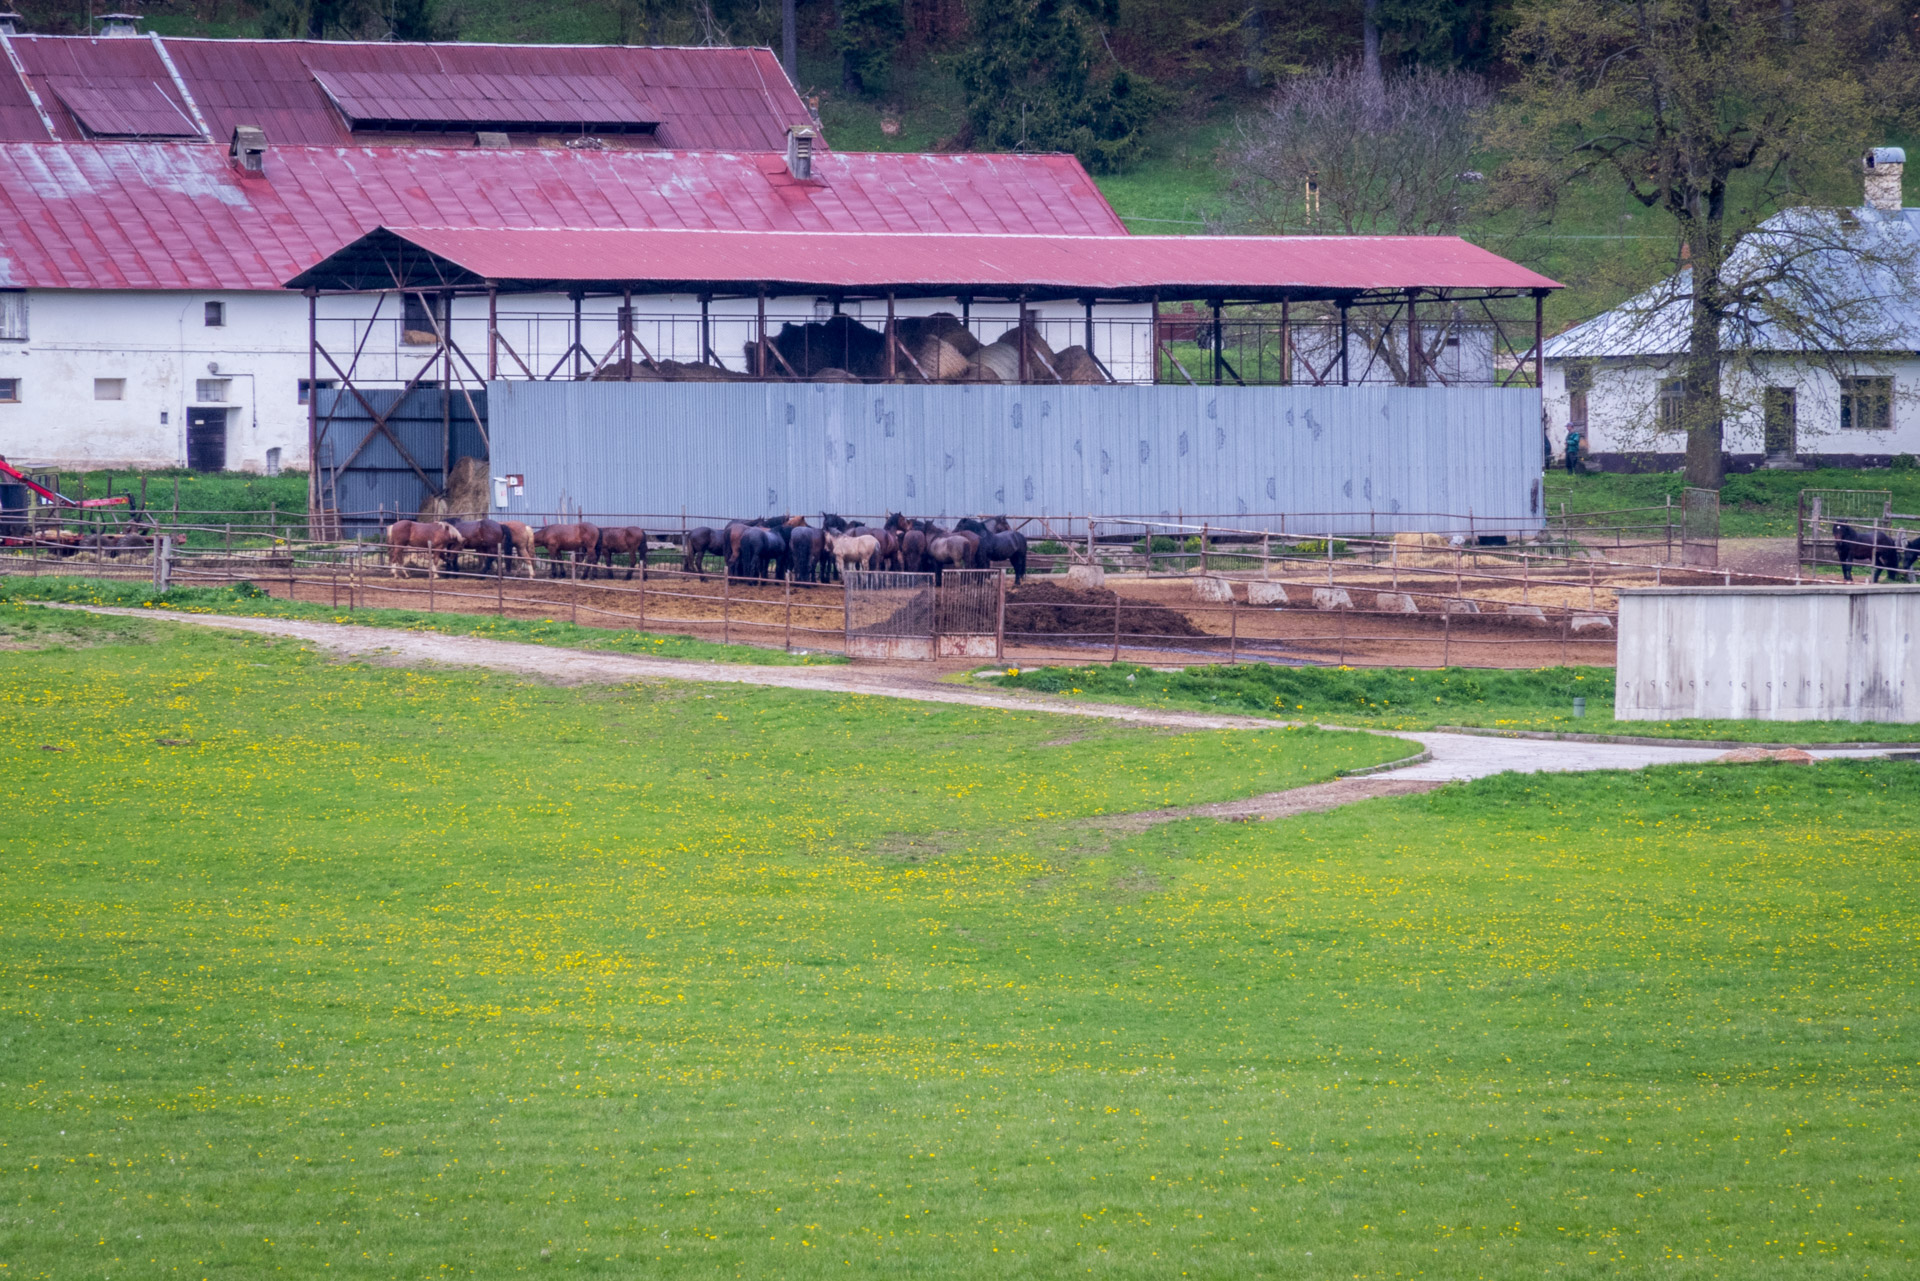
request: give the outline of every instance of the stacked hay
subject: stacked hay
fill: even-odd
[[[441,519],[472,521],[482,519],[490,509],[490,472],[487,459],[464,457],[455,462],[448,480],[446,500],[446,513]]]
[[[1084,346],[1076,345],[1059,351],[1055,364],[1055,370],[1061,382],[1069,384],[1103,384],[1111,381],[1092,354]]]
[[[604,381],[722,381],[747,379],[752,375],[709,364],[668,360],[634,362],[614,361],[581,376],[583,380]],[[749,362],[753,350],[749,347]]]
[[[886,347],[884,335],[844,315],[834,315],[824,322],[799,325],[788,323],[770,340],[790,368],[802,378],[814,379],[825,370],[841,370],[857,378],[884,378]]]

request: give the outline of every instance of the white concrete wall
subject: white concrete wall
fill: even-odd
[[[217,403],[227,407],[228,470],[262,471],[277,447],[283,468],[307,465],[307,409],[299,400],[299,381],[308,377],[307,300],[291,292],[55,291],[29,290],[27,341],[0,341],[0,378],[20,379],[20,403],[0,403],[0,457],[65,468],[186,466],[188,412],[193,406]],[[419,373],[432,348],[403,345],[399,303],[389,298],[375,319],[364,296],[321,299],[321,341],[344,369],[359,351],[358,377],[395,385]],[[563,296],[514,296],[500,300],[502,334],[533,372],[543,376],[564,357],[571,338],[572,303]],[[657,358],[698,360],[700,306],[693,296],[635,298],[636,331]],[[1096,352],[1119,379],[1152,377],[1150,305],[1097,308],[1098,319],[1133,323],[1096,326]],[[714,302],[713,349],[728,367],[745,370],[742,348],[754,333],[755,304],[749,299]],[[486,300],[468,297],[456,301],[454,336],[482,380],[486,376]],[[583,304],[584,345],[598,361],[615,345],[617,300],[597,298]],[[1043,336],[1057,348],[1083,342],[1081,306],[1069,302],[1038,304]],[[973,308],[974,330],[989,342],[1016,321],[1014,305],[982,303]],[[816,300],[808,297],[769,301],[770,329],[781,319],[810,320]],[[896,310],[901,316],[960,310],[953,300],[902,300]],[[884,303],[847,304],[846,312],[875,327],[884,322]],[[123,400],[95,400],[95,379],[124,379]],[[227,379],[225,401],[199,401],[197,381]],[[205,303],[225,303],[225,325],[205,326]],[[518,363],[502,352],[500,376],[523,377]],[[338,378],[322,364],[321,379]]]
[[[1831,371],[1775,357],[1756,362],[1753,368],[1730,368],[1722,379],[1726,402],[1726,447],[1729,452],[1756,454],[1764,450],[1764,391],[1771,386],[1796,389],[1797,452],[1803,454],[1920,454],[1920,359],[1909,357],[1871,368],[1862,363],[1858,373],[1893,376],[1895,390],[1890,431],[1840,429],[1840,389]],[[1680,377],[1683,371],[1677,358],[1672,364],[1618,360],[1571,362],[1550,359],[1546,363],[1545,405],[1555,453],[1562,451],[1571,407],[1566,375],[1568,363],[1584,363],[1591,369],[1586,452],[1684,452],[1684,433],[1659,428],[1658,391],[1662,381]]]
[[[1623,721],[1683,718],[1918,722],[1920,714],[1920,586],[1859,585],[1852,587],[1706,588],[1628,589],[1620,594],[1615,716]]]

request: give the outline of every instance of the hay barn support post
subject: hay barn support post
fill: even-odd
[[[1344,299],[1338,302],[1339,324],[1339,353],[1340,379],[1342,387],[1350,385],[1349,330],[1348,301]]]

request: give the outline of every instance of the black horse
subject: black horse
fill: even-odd
[[[705,559],[710,554],[719,554],[725,560],[725,543],[723,531],[709,527],[695,527],[687,531],[684,538],[682,573],[697,573],[704,582],[705,576]]]
[[[802,582],[824,581],[833,559],[825,551],[824,531],[801,525],[787,529],[790,570],[795,581]]]
[[[1903,550],[1897,537],[1888,531],[1880,529],[1860,530],[1851,525],[1836,521],[1833,526],[1836,559],[1840,562],[1844,581],[1852,582],[1852,567],[1854,563],[1873,566],[1871,581],[1877,583],[1883,571],[1891,579],[1896,574],[1909,570],[1920,550],[1913,543]]]
[[[1013,565],[1016,587],[1023,581],[1027,566],[1028,544],[1025,535],[1011,528],[1005,517],[994,518],[991,526],[975,518],[964,518],[956,523],[956,531],[975,533],[979,540],[974,557],[973,568],[984,569],[999,561],[1008,561]]]

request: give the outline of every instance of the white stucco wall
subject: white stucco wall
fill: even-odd
[[[0,454],[14,461],[67,468],[186,466],[188,413],[194,406],[220,404],[227,410],[227,470],[263,471],[274,448],[283,468],[307,466],[307,412],[297,393],[309,371],[307,302],[291,292],[55,291],[28,291],[28,339],[0,342],[0,379],[19,378],[20,402],[0,404]],[[320,339],[343,368],[359,353],[358,377],[392,386],[417,374],[432,349],[402,345],[398,303],[389,299],[375,321],[367,297],[322,298]],[[563,296],[508,296],[500,299],[501,334],[533,371],[542,377],[565,356],[571,337],[572,302]],[[1120,380],[1152,377],[1151,306],[1098,307],[1094,350]],[[655,357],[687,361],[699,359],[699,302],[685,295],[634,298],[636,332]],[[736,299],[712,303],[714,352],[731,368],[745,370],[744,346],[755,332],[755,302]],[[481,378],[486,375],[486,299],[457,299],[453,335]],[[618,299],[596,298],[583,303],[583,344],[593,355],[588,368],[611,352],[616,343]],[[1035,304],[1044,338],[1057,348],[1084,342],[1084,312],[1073,302]],[[989,342],[1017,320],[1014,303],[979,303],[973,307],[974,332]],[[769,299],[769,328],[815,317],[814,298]],[[901,300],[897,316],[961,310],[954,300]],[[884,321],[885,303],[847,303],[845,312],[876,328]],[[123,400],[96,400],[95,379],[124,379]],[[227,379],[224,401],[197,400],[198,380]],[[205,325],[205,303],[225,303],[225,325]],[[500,376],[522,377],[520,366],[502,351]],[[322,364],[320,379],[338,378]]]
[[[1796,451],[1801,454],[1874,455],[1920,452],[1920,360],[1909,356],[1870,368],[1863,364],[1859,373],[1892,376],[1895,388],[1891,431],[1840,429],[1840,388],[1834,373],[1783,359],[1769,359],[1749,369],[1732,370],[1722,377],[1726,403],[1726,448],[1730,453],[1759,454],[1764,448],[1764,389],[1792,386],[1796,393]],[[1658,429],[1658,395],[1661,382],[1681,376],[1681,364],[1660,365],[1645,361],[1607,360],[1576,362],[1549,359],[1545,364],[1545,406],[1555,453],[1563,449],[1570,407],[1566,376],[1569,363],[1585,364],[1591,371],[1586,452],[1684,452],[1684,434]]]

